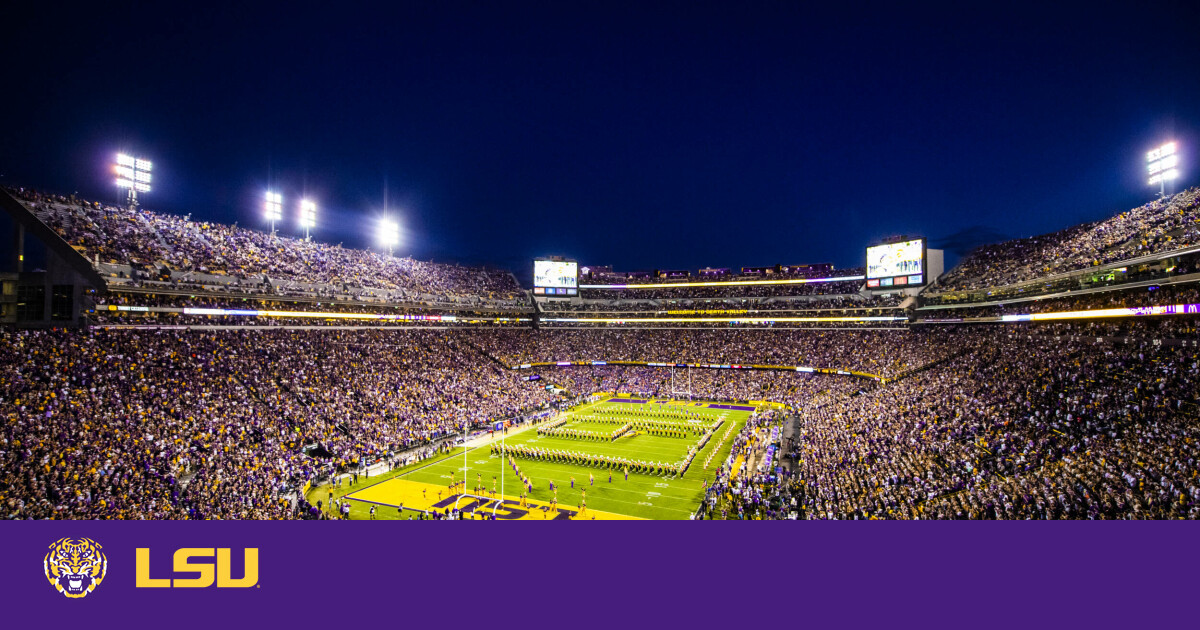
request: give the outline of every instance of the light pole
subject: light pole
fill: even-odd
[[[305,241],[310,240],[310,236],[309,229],[315,226],[316,212],[316,207],[315,203],[306,199],[300,202],[300,224],[305,230]]]
[[[117,176],[116,186],[128,189],[128,205],[130,210],[136,210],[138,205],[137,192],[150,192],[150,186],[152,165],[150,161],[130,156],[122,153],[117,155],[114,170]]]
[[[1179,172],[1177,168],[1179,161],[1176,144],[1173,140],[1147,153],[1147,158],[1150,186],[1156,183],[1160,184],[1160,198],[1165,196],[1165,182],[1179,178]]]
[[[272,236],[274,236],[276,231],[275,222],[282,220],[282,197],[280,193],[270,191],[266,191],[265,195],[264,210],[265,219],[270,223]]]

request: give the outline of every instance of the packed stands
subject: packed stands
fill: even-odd
[[[674,286],[669,283],[651,287],[634,287],[615,289],[605,289],[585,288],[580,290],[580,296],[589,299],[640,299],[673,297],[678,298],[682,297],[698,299],[750,297],[805,296],[837,296],[858,293],[864,284],[862,280],[839,281],[785,284],[705,286],[700,287]]]
[[[967,291],[1007,285],[1181,249],[1200,244],[1200,188],[1192,188],[1163,199],[1159,199],[1106,220],[1072,227],[1049,234],[980,247],[939,279],[937,291]]]
[[[693,299],[689,298],[645,300],[587,300],[575,302],[563,300],[545,302],[540,308],[544,312],[656,312],[660,313],[683,312],[774,311],[808,312],[874,310],[898,307],[903,300],[899,295],[893,294],[865,297],[855,294],[819,299],[791,299],[779,298],[757,299],[748,298],[736,299]]]
[[[915,312],[918,317],[936,321],[950,319],[979,318],[993,318],[1014,315],[1040,313],[1057,313],[1075,311],[1089,311],[1119,308],[1138,308],[1165,305],[1200,304],[1200,283],[1192,282],[1163,285],[1154,285],[1107,291],[1100,291],[1063,297],[1018,301],[987,306],[968,306],[960,308],[941,308],[919,309]]]
[[[286,300],[275,298],[251,298],[231,299],[227,296],[207,294],[192,295],[120,291],[98,296],[92,294],[88,312],[89,323],[104,326],[120,325],[127,326],[380,326],[474,326],[487,324],[512,325],[531,322],[530,313],[490,309],[475,309],[463,306],[433,310],[418,307],[337,301],[327,302]]]
[[[863,276],[866,268],[834,269],[832,265],[818,265],[816,266],[776,266],[768,268],[755,268],[757,272],[742,271],[723,273],[712,275],[701,273],[680,276],[667,273],[594,273],[581,276],[581,285],[629,285],[652,284],[672,284],[706,282],[740,282],[774,280],[816,279],[855,276]],[[584,264],[583,269],[590,268]]]
[[[1196,349],[1146,345],[1132,346],[1034,339],[1004,334],[1002,330],[977,327],[954,335],[962,353],[929,371],[859,395],[802,403],[796,435],[786,446],[792,473],[778,477],[751,470],[735,478],[726,474],[710,491],[712,509],[724,517],[827,519],[1087,519],[1200,518],[1200,484],[1196,475],[1200,446],[1200,427],[1197,423],[1200,359]]]
[[[774,403],[733,436],[729,460],[715,463],[714,481],[697,516],[718,518],[1200,518],[1200,315],[1188,313],[1102,319],[1003,322],[1003,317],[1200,302],[1192,255],[1171,253],[1197,243],[1197,188],[1097,223],[981,249],[940,281],[914,311],[895,294],[883,298],[862,293],[862,282],[679,287],[680,278],[647,289],[584,289],[583,299],[539,301],[536,309],[510,273],[392,257],[192,220],[16,191],[28,209],[97,267],[109,283],[91,295],[90,326],[0,333],[0,508],[5,518],[324,518],[301,491],[337,473],[443,449],[457,436],[504,418],[520,421],[598,393]],[[556,328],[554,318],[732,316],[901,317],[894,331],[831,326],[720,328],[704,321],[692,328],[650,326]],[[1055,275],[1169,253],[1172,258],[1057,292],[989,296],[991,286],[1044,281],[1055,292]],[[187,309],[267,310],[285,314],[269,319],[187,312]],[[413,316],[413,320],[340,320],[336,314]],[[985,300],[943,300],[953,290],[977,291]],[[321,311],[320,317],[287,316],[294,311]]]
[[[57,195],[9,189],[29,210],[105,273],[111,285],[155,285],[186,289],[257,294],[373,299],[377,301],[522,305],[528,299],[511,272],[421,261],[289,237],[166,214],[111,206]]]
[[[553,395],[483,358],[456,336],[437,331],[220,331],[116,331],[58,330],[10,332],[0,337],[0,417],[5,418],[0,450],[4,513],[7,518],[276,518],[300,516],[289,497],[309,479],[425,445],[468,426],[549,406]]]
[[[906,332],[686,331],[415,331],[20,331],[0,337],[3,489],[5,515],[13,518],[288,518],[308,515],[293,493],[308,480],[425,446],[467,427],[546,408],[560,398],[500,362],[601,356],[773,363],[843,363],[892,377],[884,384],[860,378],[762,370],[683,370],[606,366],[539,369],[539,374],[575,395],[606,391],[777,401],[794,408],[801,428],[792,448],[795,476],[764,492],[778,492],[806,518],[1109,517],[1195,517],[1196,411],[1200,357],[1194,347],[1102,344],[1011,335],[1002,327],[968,327]],[[750,477],[721,483],[768,484]]]
[[[616,360],[678,363],[693,362],[717,364],[763,364],[853,370],[885,377],[893,377],[943,358],[952,346],[930,342],[944,332],[932,329],[927,335],[907,335],[902,331],[855,331],[841,330],[803,331],[779,329],[711,330],[707,329],[625,330],[508,330],[465,332],[472,343],[505,365],[516,365],[540,361]]]

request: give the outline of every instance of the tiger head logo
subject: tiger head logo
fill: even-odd
[[[51,544],[44,560],[44,568],[46,577],[56,590],[69,598],[81,598],[91,593],[105,579],[107,568],[107,559],[101,551],[101,545],[88,538],[63,538]]]

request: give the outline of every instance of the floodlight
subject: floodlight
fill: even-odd
[[[1168,181],[1173,180],[1179,177],[1179,171],[1176,169],[1171,169],[1169,170],[1152,176],[1149,181],[1150,184],[1158,183],[1162,184]]]
[[[391,219],[385,217],[381,219],[377,228],[377,239],[380,244],[388,248],[390,254],[395,246],[399,244],[400,239],[399,230],[399,224]]]
[[[1147,161],[1154,161],[1166,156],[1174,154],[1176,150],[1176,142],[1169,142],[1147,153]]]
[[[152,165],[149,160],[134,157],[120,152],[116,157],[116,163],[114,167],[114,172],[118,177],[115,183],[119,187],[128,189],[128,201],[130,209],[137,209],[137,192],[150,192],[151,173]]]
[[[1151,175],[1160,172],[1164,170],[1171,169],[1177,166],[1179,162],[1179,156],[1172,154],[1152,162],[1148,166],[1148,170]]]
[[[300,206],[300,224],[306,226],[314,226],[316,209],[315,203],[308,200],[302,200]]]
[[[264,205],[264,215],[266,220],[270,222],[272,235],[275,233],[275,222],[282,219],[282,194],[271,191],[266,191]]]
[[[1177,167],[1180,161],[1179,155],[1176,154],[1177,148],[1177,142],[1171,141],[1147,152],[1148,172],[1150,186],[1156,183],[1160,184],[1160,197],[1165,196],[1165,183],[1177,178],[1181,175]]]
[[[306,199],[300,201],[300,212],[299,223],[305,230],[305,241],[310,239],[309,229],[315,226],[316,212],[316,207],[315,203]]]

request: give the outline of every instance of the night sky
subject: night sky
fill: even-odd
[[[135,9],[109,3],[6,7],[5,55],[9,72],[0,133],[0,182],[120,202],[108,164],[118,150],[134,151],[155,163],[155,188],[142,202],[148,208],[261,228],[262,193],[270,185],[285,194],[285,233],[297,234],[296,205],[305,192],[320,205],[319,239],[365,247],[384,199],[405,228],[400,252],[419,258],[507,266],[528,283],[533,256],[559,254],[623,270],[833,262],[840,267],[861,266],[865,244],[893,234],[926,235],[937,245],[1036,234],[1107,216],[1154,198],[1144,176],[1144,152],[1167,138],[1182,142],[1184,186],[1198,182],[1193,149],[1200,141],[1200,19],[1186,4],[1063,7],[1045,1],[1022,10],[1006,3],[970,3],[915,10],[904,3],[814,9],[801,2],[655,3],[483,3],[403,2],[385,12],[349,10],[336,3],[258,8],[175,2]]]

